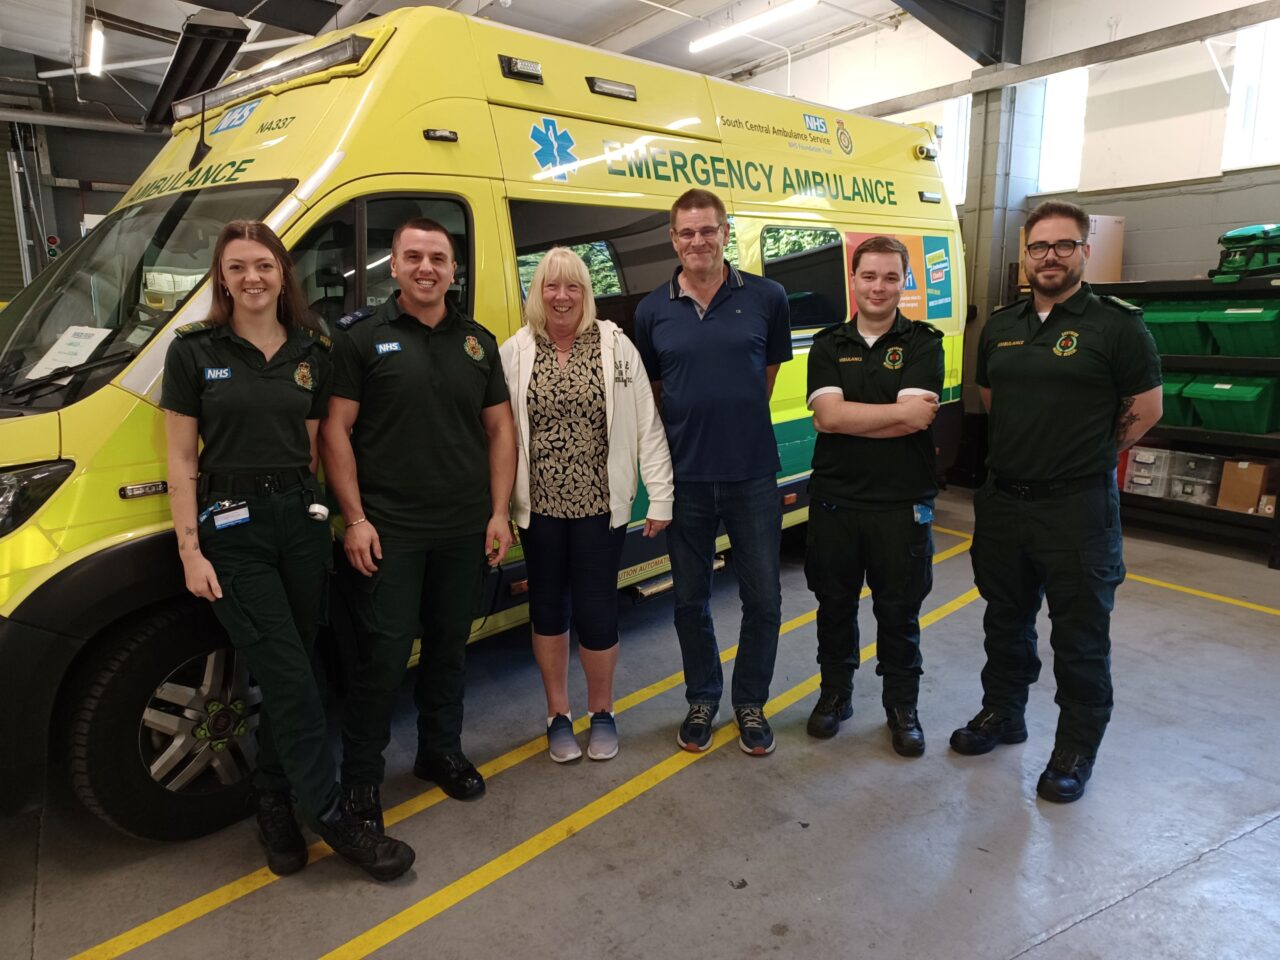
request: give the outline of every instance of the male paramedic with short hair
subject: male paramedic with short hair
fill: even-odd
[[[993,313],[979,337],[976,379],[989,415],[988,480],[974,497],[975,527],[972,556],[976,584],[986,602],[982,709],[950,738],[953,751],[972,756],[1028,739],[1024,716],[1029,687],[1040,673],[1035,620],[1043,597],[1048,603],[1059,715],[1054,747],[1036,788],[1043,800],[1065,803],[1082,797],[1113,707],[1109,626],[1115,591],[1125,576],[1116,476],[1117,454],[1139,440],[1162,415],[1161,360],[1139,309],[1115,297],[1095,295],[1082,278],[1089,253],[1089,217],[1078,205],[1047,200],[1031,211],[1025,225],[1024,265],[1033,296]]]
[[[407,221],[394,233],[390,264],[400,290],[373,311],[357,311],[337,322],[334,388],[322,433],[326,480],[345,518],[344,551],[354,570],[354,611],[364,649],[344,708],[341,777],[345,800],[356,815],[381,826],[380,789],[394,703],[416,637],[423,639],[414,695],[418,710],[418,748],[413,772],[458,800],[481,796],[485,781],[461,750],[465,649],[477,603],[486,555],[490,566],[500,563],[512,539],[507,509],[516,467],[515,425],[494,337],[446,298],[457,268],[452,236],[437,222],[422,218]]]
[[[925,741],[917,713],[921,660],[919,611],[932,586],[932,511],[937,489],[935,450],[930,426],[937,412],[945,375],[941,332],[927,323],[908,319],[897,309],[910,264],[907,247],[897,239],[877,235],[864,241],[853,251],[851,286],[857,313],[847,322],[825,329],[816,336],[808,360],[808,401],[818,433],[814,451],[805,567],[807,582],[818,599],[817,638],[822,690],[806,727],[813,737],[831,738],[852,714],[851,696],[860,650],[857,614],[864,577],[871,591],[876,624],[877,673],[883,677],[882,701],[895,753],[913,758],[924,753]]]
[[[768,405],[779,366],[792,356],[787,295],[779,283],[734,269],[723,257],[730,230],[724,203],[712,192],[693,188],[680,196],[671,209],[670,236],[680,263],[671,279],[640,302],[636,314],[636,341],[658,400],[671,451],[675,478],[673,521],[667,532],[675,595],[675,625],[681,648],[689,709],[676,738],[680,746],[695,753],[708,749],[723,690],[723,674],[709,605],[717,530],[722,521],[729,536],[742,606],[740,636],[731,694],[742,751],[760,757],[774,750],[774,737],[764,713],[775,663],[781,616],[780,560],[781,506],[776,479],[780,464]]]

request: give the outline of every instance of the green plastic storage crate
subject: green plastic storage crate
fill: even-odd
[[[1165,373],[1163,379],[1163,413],[1160,423],[1167,426],[1195,426],[1198,422],[1192,401],[1182,393],[1184,388],[1195,380],[1194,375],[1182,373]]]
[[[1209,275],[1215,283],[1234,283],[1245,277],[1280,274],[1280,224],[1257,224],[1228,231],[1219,238],[1219,244],[1223,247],[1217,268],[1209,270]]]
[[[1280,299],[1263,301],[1246,300],[1206,303],[1201,306],[1199,319],[1209,330],[1221,354],[1229,356],[1267,357],[1280,356]]]
[[[1182,395],[1190,400],[1204,427],[1211,429],[1253,434],[1270,433],[1280,428],[1280,393],[1275,379],[1254,377],[1236,377],[1228,378],[1209,375],[1197,377],[1191,384],[1184,387]]]
[[[1160,353],[1167,355],[1210,355],[1216,352],[1216,344],[1207,326],[1200,322],[1201,305],[1197,303],[1158,301],[1143,305],[1144,318]]]

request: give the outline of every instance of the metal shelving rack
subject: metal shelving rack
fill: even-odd
[[[1167,499],[1121,493],[1122,514],[1126,521],[1199,536],[1243,542],[1266,550],[1270,568],[1280,569],[1280,512],[1273,518]],[[1245,279],[1233,284],[1218,284],[1205,280],[1104,283],[1090,284],[1096,293],[1112,295],[1123,299],[1200,300],[1241,299],[1280,300],[1280,277]],[[1280,458],[1280,433],[1260,435],[1228,432],[1195,427],[1155,426],[1146,438],[1159,439],[1193,451],[1223,453],[1233,456],[1252,454]],[[1246,376],[1280,376],[1280,357],[1247,357],[1163,355],[1162,364],[1166,372],[1219,373]]]

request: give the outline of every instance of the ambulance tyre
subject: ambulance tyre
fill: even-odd
[[[68,752],[72,789],[86,808],[117,828],[140,838],[170,841],[201,837],[245,817],[249,812],[260,695],[205,603],[177,601],[150,609],[114,627],[79,672],[71,695]]]

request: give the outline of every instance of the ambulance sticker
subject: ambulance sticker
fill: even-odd
[[[839,146],[843,153],[847,155],[852,155],[853,151],[853,143],[851,135],[845,125],[843,120],[837,119],[836,122],[837,129],[836,134],[836,139]]]
[[[889,348],[886,352],[883,364],[887,369],[894,370],[900,369],[903,365],[904,361],[904,352],[901,347],[895,346]]]
[[[485,351],[475,336],[467,336],[464,342],[463,348],[465,353],[474,360],[478,362],[485,358]]]
[[[309,391],[314,389],[314,383],[310,363],[303,361],[298,364],[295,370],[294,377],[295,383],[299,386]]]
[[[530,138],[536,146],[532,156],[541,169],[549,171],[553,179],[559,182],[567,182],[569,171],[575,169],[579,159],[571,152],[576,142],[568,131],[559,129],[557,122],[554,118],[543,117],[540,126],[535,124],[530,130]]]
[[[1067,357],[1076,353],[1078,348],[1078,340],[1079,334],[1074,331],[1064,331],[1055,344],[1052,349],[1054,354],[1060,357]]]

